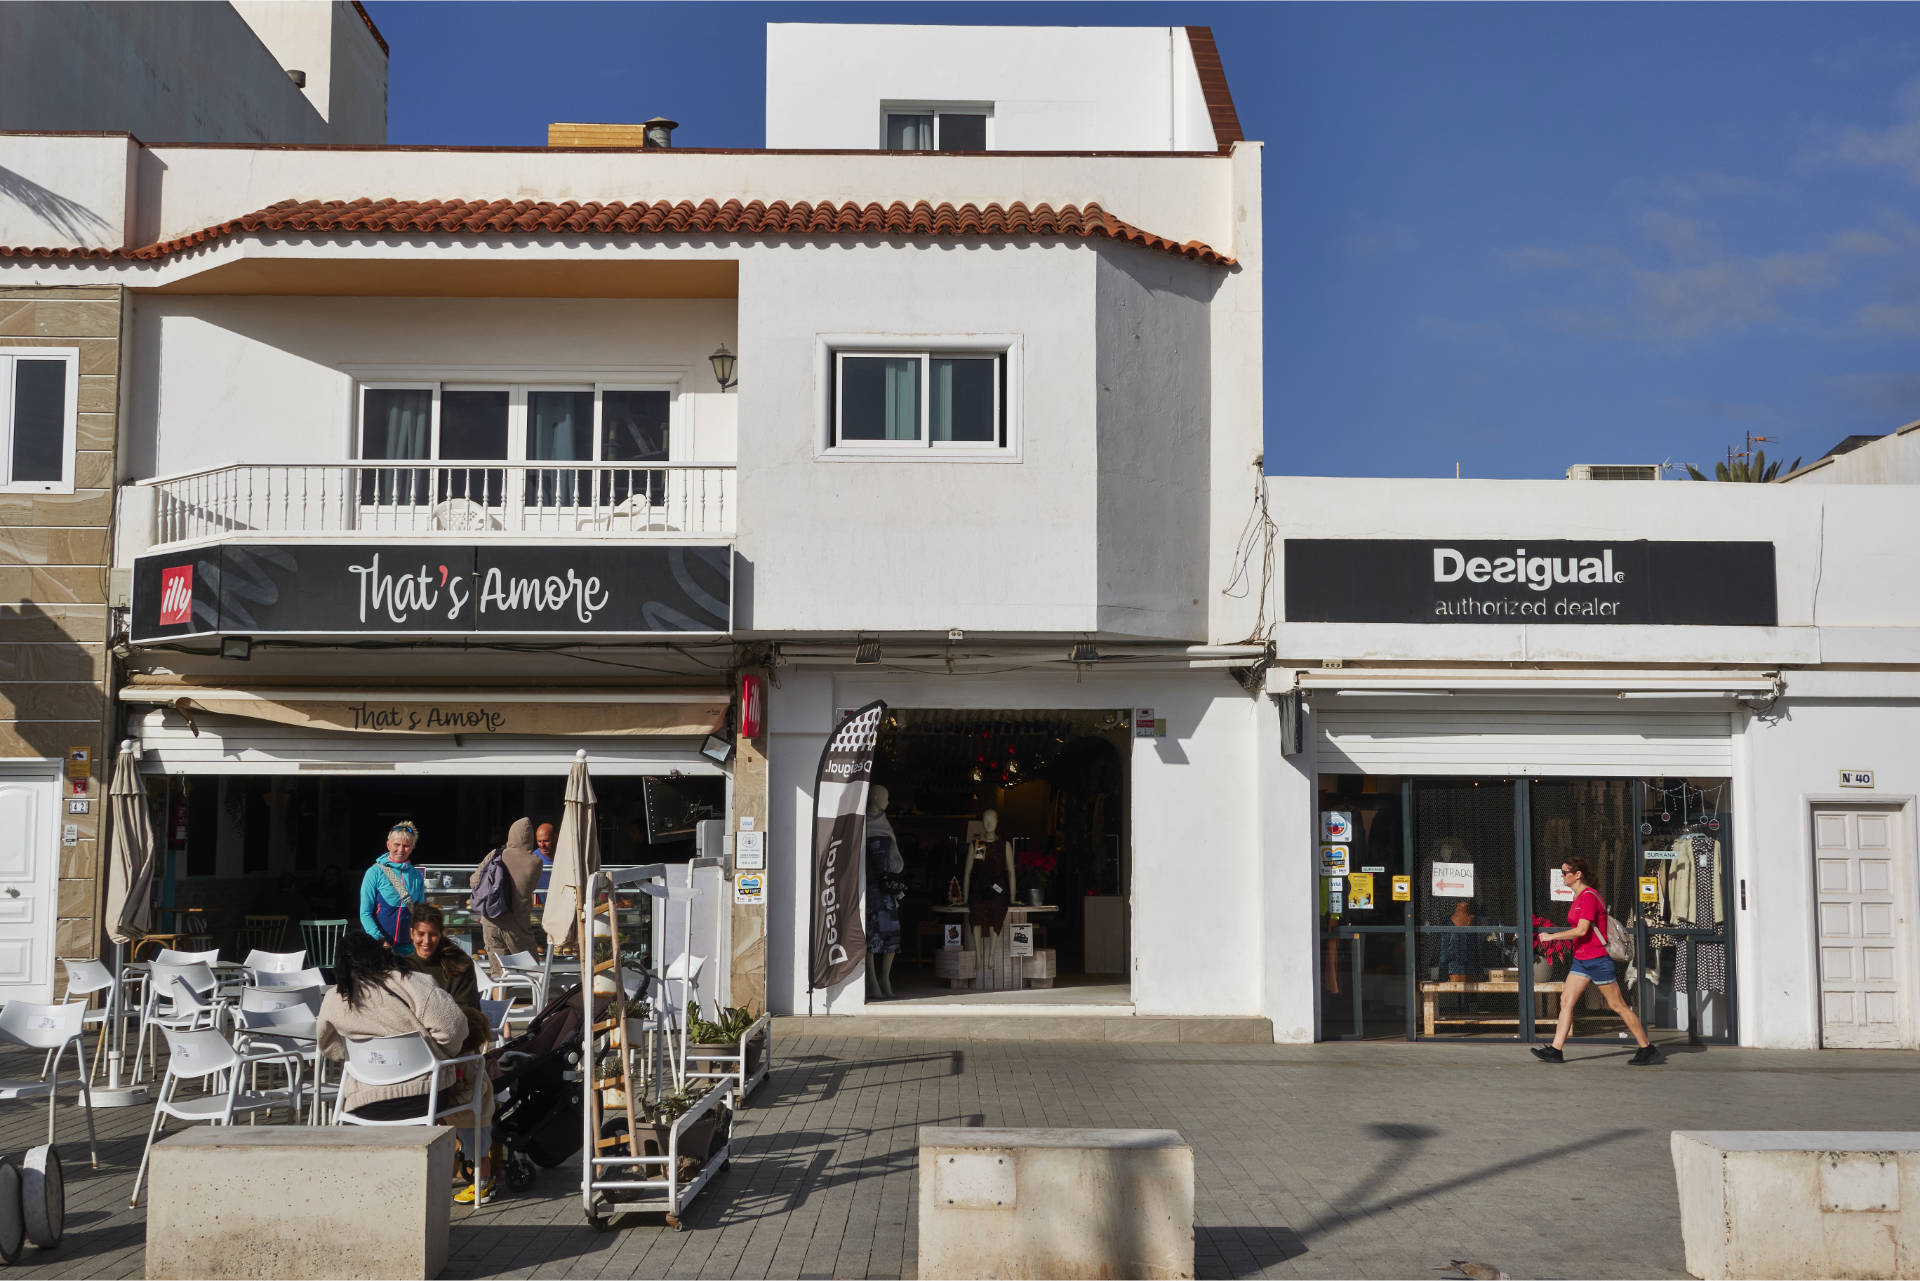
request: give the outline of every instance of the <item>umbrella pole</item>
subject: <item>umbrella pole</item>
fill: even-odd
[[[123,981],[125,944],[116,940],[113,945],[113,982],[109,989],[108,1033],[110,1042],[108,1057],[109,1080],[106,1086],[89,1091],[92,1107],[123,1107],[141,1105],[149,1102],[149,1090],[146,1085],[122,1083],[121,1075],[125,1043]]]

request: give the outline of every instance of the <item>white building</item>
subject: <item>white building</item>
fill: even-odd
[[[1252,744],[1265,704],[1234,676],[1260,664],[1261,585],[1234,552],[1261,493],[1260,151],[1241,134],[1206,30],[776,28],[769,36],[769,141],[816,150],[298,148],[37,137],[0,138],[0,163],[103,216],[92,238],[65,237],[29,203],[0,207],[1,288],[108,292],[121,342],[113,622],[131,643],[112,693],[168,814],[166,897],[179,932],[237,939],[247,915],[334,918],[394,818],[421,823],[423,860],[470,865],[521,812],[555,814],[564,770],[584,747],[601,790],[604,849],[617,862],[686,851],[703,813],[764,836],[763,900],[734,910],[732,999],[781,1011],[858,1012],[861,983],[809,994],[806,961],[813,772],[838,711],[884,697],[892,711],[879,754],[908,868],[904,948],[931,962],[949,890],[983,809],[998,809],[996,879],[1017,848],[1023,892],[1056,856],[1033,962],[986,964],[988,984],[1061,979],[1030,999],[1152,1014],[1260,1015],[1260,905],[1217,888],[1259,883]],[[741,672],[767,679],[766,732],[725,765],[699,750],[725,723]],[[903,51],[933,38],[947,51],[917,84],[896,75]],[[902,990],[935,992],[931,968],[901,967]],[[536,602],[504,603],[495,583],[541,585]],[[779,104],[828,84],[801,122]]]
[[[377,144],[386,141],[387,46],[359,0],[235,0],[231,3],[173,0],[115,3],[92,0],[22,0],[0,7],[0,131],[128,133],[151,142]]]

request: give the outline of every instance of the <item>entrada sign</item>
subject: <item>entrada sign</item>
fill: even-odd
[[[1285,617],[1288,622],[1609,624],[1773,626],[1777,621],[1774,545],[1766,542],[1694,542],[1519,540],[1509,542],[1346,539],[1288,539],[1285,544]]]
[[[725,545],[515,545],[271,544],[235,543],[142,557],[135,560],[132,637],[137,642],[213,633],[259,636],[280,634],[725,634],[731,625],[731,552]]]

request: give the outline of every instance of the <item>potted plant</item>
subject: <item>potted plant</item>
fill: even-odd
[[[1020,883],[1029,892],[1029,906],[1039,906],[1044,904],[1047,889],[1059,865],[1059,857],[1056,853],[1034,850],[1016,852],[1015,860],[1016,870]]]
[[[1560,962],[1570,956],[1574,946],[1571,941],[1564,939],[1545,941],[1542,936],[1559,928],[1556,923],[1535,914],[1532,918],[1532,941],[1534,957],[1534,981],[1539,982],[1551,981]]]
[[[740,1039],[758,1019],[750,1009],[739,1007],[722,1008],[718,1022],[707,1020],[701,1015],[697,1001],[689,1001],[687,1008],[689,1046],[687,1055],[691,1059],[711,1059],[717,1056],[732,1056],[740,1053]],[[746,1046],[746,1071],[750,1074],[757,1071],[763,1048],[761,1040],[757,1037]]]

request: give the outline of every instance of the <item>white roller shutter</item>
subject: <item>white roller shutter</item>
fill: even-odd
[[[1654,775],[1728,776],[1732,773],[1731,713],[1725,706],[1669,708],[1624,704],[1618,699],[1569,701],[1567,706],[1546,708],[1505,705],[1460,705],[1456,699],[1432,699],[1415,708],[1404,704],[1413,700],[1388,700],[1363,708],[1312,708],[1320,772],[1401,775],[1564,775],[1606,777]]]
[[[459,775],[565,774],[578,747],[586,749],[591,771],[607,774],[717,774],[723,771],[699,752],[699,740],[668,737],[490,737],[483,735],[442,736],[317,731],[246,718],[196,714],[192,724],[171,709],[133,710],[128,732],[141,749],[145,769],[164,773],[362,775],[397,773]]]

